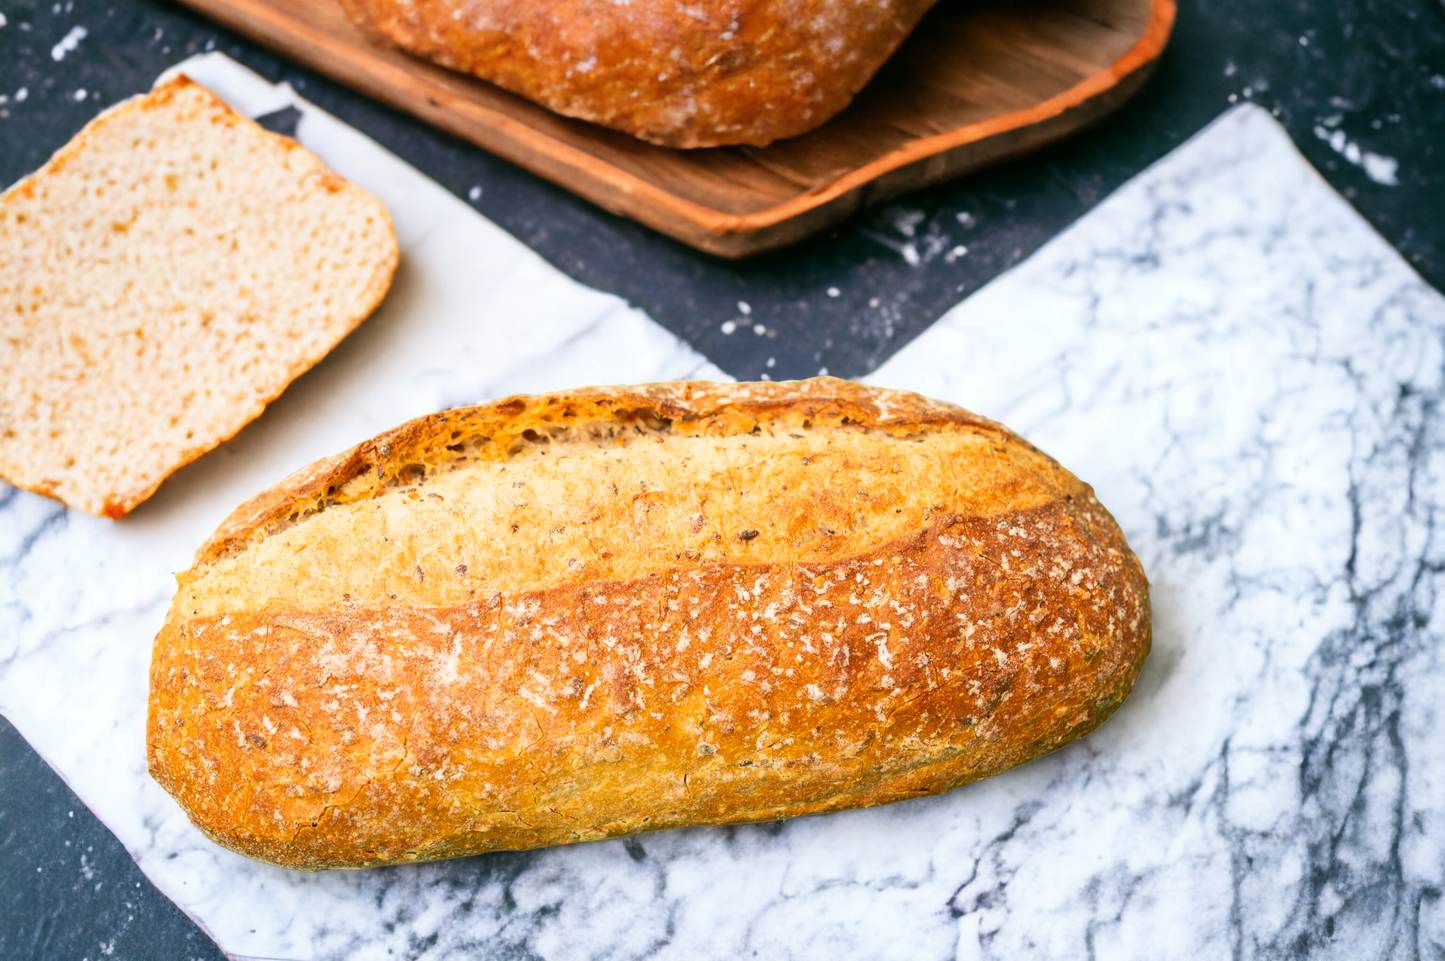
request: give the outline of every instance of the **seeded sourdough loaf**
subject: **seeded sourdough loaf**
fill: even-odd
[[[758,821],[872,805],[945,791],[1038,757],[1098,727],[1128,695],[1151,646],[1147,580],[1116,524],[1085,484],[1001,425],[919,396],[824,379],[785,384],[668,384],[521,397],[422,418],[301,471],[236,511],[199,551],[154,644],[147,751],[151,773],[214,841],[255,858],[299,869],[359,867],[581,841],[673,826]]]
[[[310,152],[236,114],[211,92],[182,76],[100,114],[38,172],[0,195],[0,478],[98,515],[120,518],[152,494],[168,475],[233,435],[370,314],[388,291],[399,252],[387,211],[377,199],[331,172]]]
[[[610,127],[663,146],[690,148],[738,144],[763,145],[813,129],[845,107],[897,48],[936,0],[695,0],[691,3],[651,0],[339,0],[350,16],[408,51],[491,82],[560,113]]]

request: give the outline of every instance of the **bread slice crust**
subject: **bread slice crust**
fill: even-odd
[[[297,142],[263,129],[182,74],[100,114],[38,171],[0,195],[0,458],[0,476],[12,484],[101,516],[120,519],[154,493],[167,476],[233,436],[374,311],[389,289],[400,255],[388,212],[376,198],[337,175]]]
[[[674,384],[517,398],[419,419],[295,475],[238,510],[199,552],[154,646],[148,731],[150,771],[216,842],[258,859],[302,869],[363,867],[588,840],[671,826],[757,821],[871,805],[949,790],[1049,752],[1100,725],[1129,693],[1151,645],[1147,581],[1120,530],[1086,485],[1000,425],[919,397],[823,379],[792,384]],[[327,524],[373,553],[379,582],[336,555]],[[476,490],[517,497],[516,514],[459,506]],[[548,485],[576,469],[594,482],[562,499]],[[632,431],[613,450],[594,433],[609,423]],[[325,572],[338,566],[354,590],[333,594]],[[651,479],[624,486],[625,464],[641,464]],[[525,542],[515,556],[496,543],[508,537]],[[937,475],[918,468],[944,453]]]

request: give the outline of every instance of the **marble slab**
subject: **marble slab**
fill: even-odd
[[[0,497],[0,707],[132,851],[147,874],[235,956],[278,959],[500,957],[535,958],[1437,958],[1445,953],[1445,672],[1435,600],[1445,559],[1434,532],[1444,498],[1440,401],[1445,398],[1445,303],[1312,171],[1268,113],[1247,106],[1229,114],[1127,186],[1029,260],[956,308],[871,378],[947,398],[1009,423],[1092,483],[1124,527],[1154,583],[1155,651],[1132,699],[1096,734],[1033,764],[939,798],[763,826],[676,830],[616,841],[394,869],[303,876],[247,861],[208,844],[144,775],[141,753],[147,653],[172,589],[167,576],[232,505],[291,468],[417,413],[510,390],[709,373],[702,359],[616,299],[577,287],[375,145],[304,104],[300,137],[346,174],[378,191],[401,221],[407,266],[387,307],[240,437],[179,475],[130,520],[110,525],[8,489]],[[202,80],[264,112],[286,98],[211,58]]]
[[[874,374],[872,380],[953,400],[1011,425],[1092,484],[1119,521],[1152,582],[1154,651],[1134,695],[1101,731],[1041,762],[935,803],[957,817],[941,840],[965,856],[928,884],[960,958],[1445,958],[1445,656],[1441,643],[1445,557],[1445,302],[1304,162],[1270,114],[1254,106],[1237,108],[1122,190],[1025,264],[961,305]]]

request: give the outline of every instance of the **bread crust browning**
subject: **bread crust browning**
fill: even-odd
[[[298,474],[239,510],[199,553],[154,648],[148,742],[150,770],[214,841],[261,860],[302,869],[369,866],[580,841],[672,826],[756,821],[877,804],[948,790],[1044,754],[1100,725],[1130,692],[1151,643],[1147,581],[1117,526],[1086,485],[996,423],[918,397],[825,380],[779,385],[668,385],[520,398],[420,419]],[[614,533],[591,556],[517,574],[498,549],[449,570],[436,559],[446,545],[409,541],[404,510],[442,510],[432,492],[543,481],[558,465],[519,451],[509,438],[558,430],[569,414],[588,424],[654,422],[639,446],[602,455],[569,434],[548,456],[568,451],[596,479],[598,514],[608,511],[606,456],[633,463],[662,451],[681,487],[707,486],[693,473],[710,448],[736,459],[738,437],[750,443],[747,468],[763,481],[743,492],[744,516],[719,494],[709,514],[754,523],[725,539],[705,524],[671,525],[666,491],[625,506],[648,551],[636,554]],[[328,512],[357,514],[388,530],[417,576],[391,579],[377,604],[364,583],[335,603],[322,591],[246,593],[245,573],[273,544],[317,551],[326,541],[302,536]],[[882,475],[865,463],[839,464],[872,449],[882,465],[894,449],[953,451],[942,440],[978,446],[985,469],[938,504],[892,494],[855,515],[863,528],[806,539],[774,513],[788,505],[782,484],[802,494],[828,524],[839,477],[857,503],[883,496]],[[452,446],[460,424],[483,433],[496,447],[446,471],[425,456]],[[917,471],[899,489],[945,490]],[[420,463],[435,480],[413,478]]]
[[[868,0],[852,4],[826,0],[699,0],[691,4],[638,0],[626,4],[603,0],[339,0],[350,16],[408,51],[491,82],[563,114],[607,126],[662,146],[690,148],[740,144],[763,145],[813,129],[844,108],[895,50],[936,0]]]
[[[1029,444],[996,424],[963,409],[909,393],[879,390],[834,378],[822,377],[798,382],[729,384],[702,382],[663,383],[619,388],[584,388],[556,394],[507,398],[479,407],[453,409],[415,419],[360,444],[349,451],[310,464],[238,508],[199,549],[193,563],[193,571],[238,550],[276,526],[321,510],[328,503],[357,501],[378,494],[401,481],[409,467],[435,460],[464,432],[491,440],[479,455],[505,461],[519,438],[564,423],[610,418],[631,425],[644,415],[672,421],[678,433],[734,436],[749,433],[761,425],[792,423],[804,431],[812,426],[848,424],[906,434],[916,430],[951,425],[998,432],[1010,442],[1034,450]]]

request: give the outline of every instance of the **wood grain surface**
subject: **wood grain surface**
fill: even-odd
[[[1107,115],[1138,89],[1166,44],[1175,19],[1175,0],[943,0],[848,109],[812,132],[767,146],[677,150],[655,146],[594,125],[560,116],[489,84],[410,56],[350,23],[334,0],[181,0],[227,26],[362,92],[488,149],[618,214],[637,220],[694,247],[724,257],[743,257],[787,245],[839,222],[866,204],[961,175],[1056,142]]]

